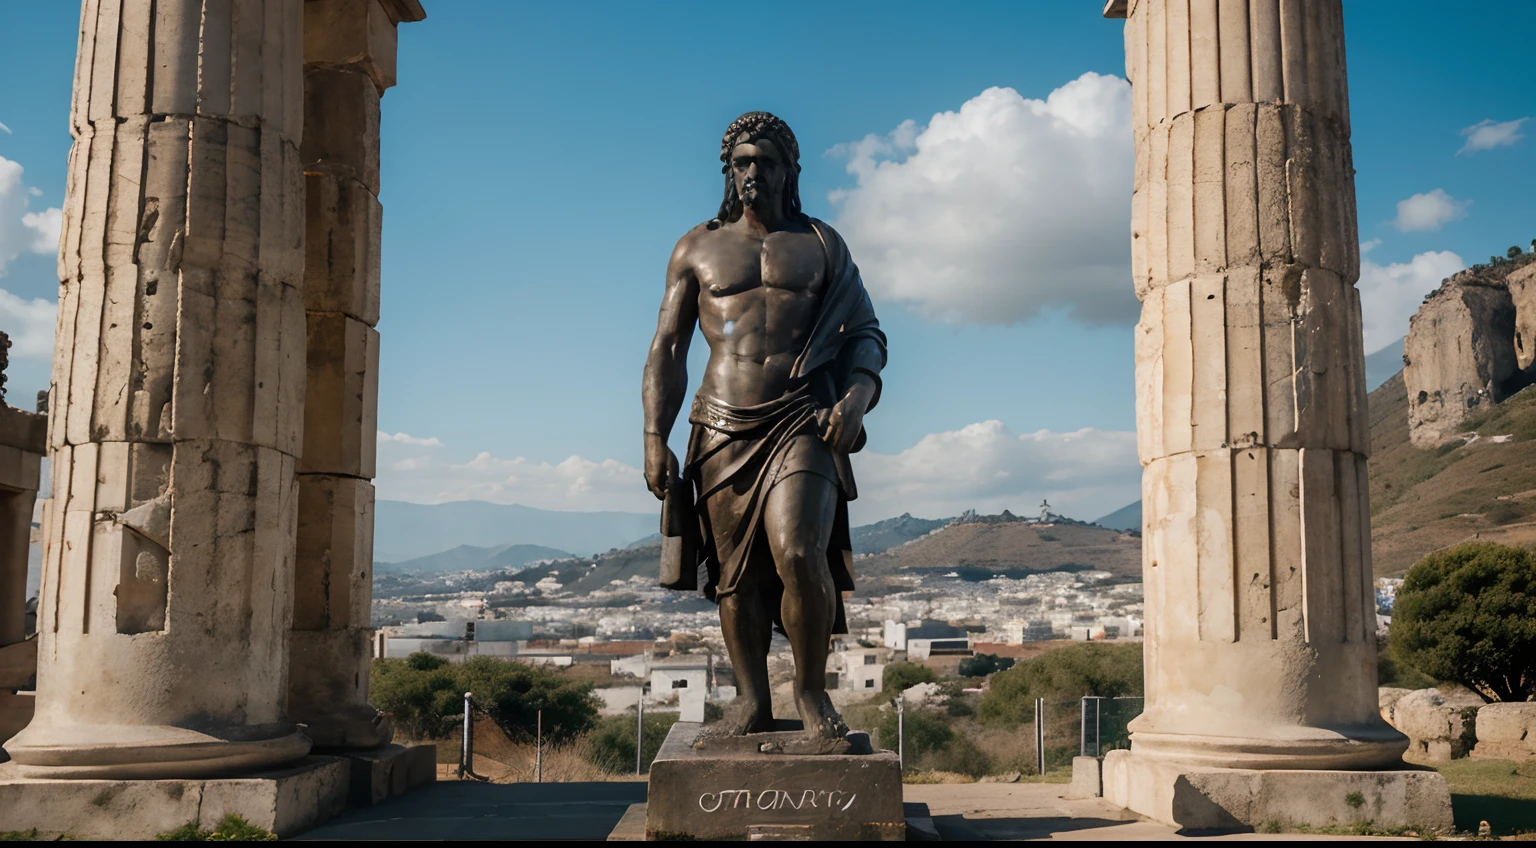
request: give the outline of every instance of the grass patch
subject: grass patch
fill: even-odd
[[[251,824],[236,814],[226,814],[212,830],[200,830],[195,822],[189,822],[176,829],[156,835],[156,841],[277,841],[277,836],[272,832]]]
[[[1262,823],[1256,828],[1257,832],[1270,834],[1289,833],[1346,836],[1379,837],[1415,837],[1433,841],[1438,835],[1431,830],[1415,826],[1381,827],[1369,822],[1345,825],[1311,826],[1304,824],[1293,824],[1273,820]]]
[[[1536,831],[1536,763],[1517,763],[1505,760],[1485,760],[1459,759],[1436,767],[1445,778],[1451,790],[1455,825],[1458,830],[1476,833],[1480,822],[1488,821],[1494,835],[1510,835]]]

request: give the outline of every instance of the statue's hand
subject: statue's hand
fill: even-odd
[[[827,417],[822,437],[834,449],[843,453],[851,453],[861,429],[865,408],[864,400],[851,393],[835,404]]]
[[[664,500],[669,484],[680,476],[678,460],[674,452],[659,438],[648,437],[645,452],[645,477],[648,488],[658,500]]]

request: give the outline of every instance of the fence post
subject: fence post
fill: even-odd
[[[542,783],[542,709],[538,709],[536,716],[536,760],[535,764],[536,778],[536,782]]]
[[[1037,758],[1037,774],[1044,776],[1045,770],[1044,731],[1043,726],[1044,698],[1037,698],[1035,702],[1035,727]]]
[[[459,777],[462,781],[468,774],[472,774],[473,727],[472,718],[472,693],[465,691],[464,696],[463,723],[461,737],[461,760],[459,768]]]
[[[898,693],[896,697],[896,709],[898,724],[898,765],[899,771],[904,771],[904,707],[902,694]]]
[[[1102,744],[1101,725],[1102,703],[1104,699],[1098,696],[1095,701],[1095,757],[1102,757]]]
[[[1083,696],[1080,702],[1080,756],[1087,756],[1086,734],[1087,716],[1087,703],[1089,696]]]
[[[637,734],[636,775],[642,775],[643,743],[644,688],[637,702]]]

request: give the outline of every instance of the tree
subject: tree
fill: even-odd
[[[1490,701],[1527,701],[1536,691],[1536,555],[1525,549],[1490,543],[1472,542],[1426,556],[1409,570],[1395,600],[1390,642],[1398,660],[1435,679],[1461,683]]]
[[[1000,671],[1013,667],[1015,663],[1015,659],[982,653],[961,660],[958,667],[958,674],[963,677],[985,677]]]
[[[373,663],[370,682],[372,703],[392,715],[396,726],[406,735],[419,739],[445,739],[461,721],[463,693],[474,692],[474,702],[514,741],[533,740],[542,711],[544,739],[561,743],[587,732],[597,721],[599,704],[590,684],[571,680],[552,669],[485,656],[472,657],[457,665],[439,657],[419,651],[403,660],[387,659]]]
[[[1507,252],[1507,258],[1514,259],[1522,255],[1522,249],[1518,246],[1511,246]]]
[[[982,697],[977,714],[982,721],[1012,727],[1032,721],[1035,698],[1043,698],[1054,703],[1073,700],[1090,695],[1113,698],[1143,694],[1142,646],[1138,644],[1112,645],[1100,643],[1081,643],[1053,650],[994,675],[988,690]]]
[[[887,698],[894,697],[909,688],[922,683],[936,682],[938,678],[933,670],[925,666],[909,662],[901,662],[888,665],[884,671],[882,681],[882,695]]]

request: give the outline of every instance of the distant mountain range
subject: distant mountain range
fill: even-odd
[[[1403,359],[1406,336],[1365,357],[1367,392],[1372,392],[1404,368]]]
[[[519,569],[529,563],[544,560],[567,559],[573,557],[570,552],[538,545],[510,544],[491,547],[463,545],[438,553],[399,562],[375,562],[376,573],[428,573],[437,574],[464,571],[487,571],[501,569]]]
[[[1142,501],[1137,501],[1096,520],[1094,523],[1106,528],[1124,531],[1141,530],[1142,510]]]
[[[506,547],[509,543],[544,547],[579,556],[587,556],[627,545],[659,530],[659,505],[656,513],[594,512],[573,512],[544,510],[518,505],[502,505],[479,501],[462,501],[428,505],[382,500],[375,505],[375,562],[399,562],[428,556],[463,546],[486,548]]]

